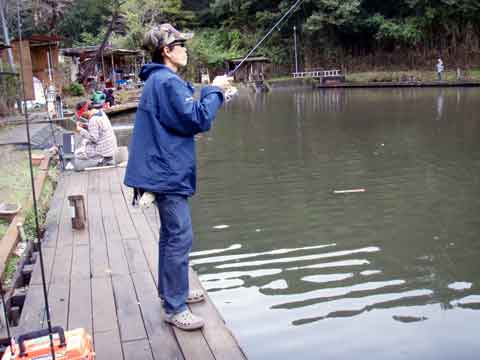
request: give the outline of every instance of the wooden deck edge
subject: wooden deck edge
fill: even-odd
[[[4,236],[0,241],[0,279],[3,279],[7,259],[13,251],[19,240],[19,234],[17,226],[18,223],[23,223],[25,219],[25,212],[32,206],[33,202],[32,197],[30,196],[18,214],[11,221]],[[35,179],[36,201],[38,201],[43,191],[44,184],[48,174],[48,168],[50,163],[51,157],[48,153],[42,161],[39,168],[40,172],[36,175]]]

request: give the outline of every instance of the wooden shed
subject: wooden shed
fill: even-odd
[[[14,60],[17,67],[17,71],[20,72],[20,52],[23,56],[23,72],[22,76],[24,83],[26,96],[26,100],[33,100],[44,95],[36,93],[34,86],[34,77],[38,79],[44,88],[54,85],[57,93],[61,94],[62,82],[62,77],[59,68],[59,41],[62,39],[56,36],[34,35],[21,41],[17,40],[13,40],[11,44]],[[3,51],[1,55],[3,63],[8,63],[7,51]]]
[[[234,75],[234,80],[247,82],[260,81],[267,79],[270,73],[270,68],[269,64],[271,63],[270,59],[266,57],[261,56],[259,57],[254,57],[248,58],[236,72]],[[227,73],[232,70],[235,69],[242,60],[243,59],[229,59],[225,61]]]
[[[133,78],[137,76],[140,67],[144,61],[144,55],[142,50],[133,50],[116,48],[108,46],[104,49],[101,61],[96,64],[95,79],[96,83],[104,83],[108,87],[112,87],[125,80]],[[65,48],[61,50],[63,56],[72,57],[72,67],[71,72],[76,78],[80,78],[83,71],[84,64],[89,60],[95,57],[100,46],[88,46],[90,47],[69,48]]]

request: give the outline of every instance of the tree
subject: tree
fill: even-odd
[[[126,18],[124,14],[121,10],[121,6],[125,3],[125,0],[110,0],[110,20],[105,34],[103,40],[96,53],[95,57],[85,62],[82,73],[80,79],[81,83],[85,81],[87,77],[93,74],[96,64],[100,63],[103,57],[104,50],[110,38],[113,33],[125,36],[127,32],[128,28],[126,24]]]

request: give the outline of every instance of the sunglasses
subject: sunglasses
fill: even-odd
[[[186,44],[183,42],[179,42],[177,43],[173,43],[169,45],[168,46],[169,49],[173,49],[175,46],[179,46],[183,48],[186,48]]]

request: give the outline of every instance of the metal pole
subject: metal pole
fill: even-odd
[[[293,28],[294,32],[294,45],[295,63],[295,72],[298,73],[298,65],[297,48],[296,31],[296,27],[295,24]]]
[[[31,144],[30,129],[29,116],[27,108],[24,78],[23,50],[21,45],[22,43],[22,35],[20,15],[20,5],[18,0],[17,1],[17,15],[19,39],[20,47],[19,46],[20,60],[21,86],[23,98],[24,110],[27,138],[29,163],[33,205],[35,224],[39,253],[41,275],[47,323],[49,334],[51,357],[52,360],[56,359],[54,347],[53,332],[51,322],[50,310],[47,293],[45,272],[41,242],[40,229],[38,218],[38,210],[37,206],[36,193],[33,170]]]

